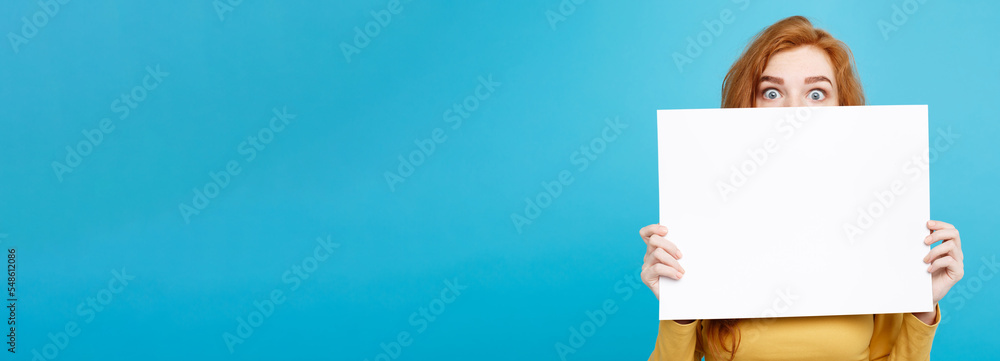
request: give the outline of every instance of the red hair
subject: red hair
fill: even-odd
[[[833,67],[840,105],[865,105],[865,98],[860,81],[856,71],[851,51],[845,44],[823,30],[815,28],[809,20],[801,16],[793,16],[779,21],[757,34],[741,55],[731,67],[723,82],[721,108],[741,108],[754,107],[756,103],[756,92],[763,72],[771,57],[778,52],[802,46],[814,46],[824,51],[828,56]]]

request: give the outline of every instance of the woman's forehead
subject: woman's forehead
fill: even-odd
[[[818,76],[826,76],[832,81],[834,72],[833,67],[828,55],[822,50],[813,46],[802,46],[778,52],[770,57],[762,75],[781,78],[788,82],[792,81],[803,82],[806,78]]]

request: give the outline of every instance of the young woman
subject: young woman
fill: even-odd
[[[660,321],[658,338],[650,360],[723,360],[928,360],[940,313],[938,302],[963,275],[963,257],[958,230],[950,224],[938,221],[928,221],[929,236],[921,241],[928,245],[940,241],[923,259],[932,275],[934,311],[925,313],[776,318],[772,319],[674,320]],[[722,94],[722,108],[746,107],[865,105],[865,98],[848,47],[824,31],[813,27],[806,18],[795,16],[777,22],[759,33],[729,71],[724,80]],[[660,276],[679,280],[684,274],[681,251],[667,239],[668,229],[665,225],[654,224],[641,228],[640,236],[647,245],[641,278],[658,298]]]

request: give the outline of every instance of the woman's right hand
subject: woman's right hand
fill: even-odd
[[[684,275],[684,269],[680,265],[678,261],[682,255],[676,245],[664,238],[667,234],[667,227],[657,224],[652,224],[640,229],[640,235],[647,246],[641,273],[641,277],[644,284],[648,286],[657,298],[659,297],[659,281],[661,276],[667,277],[678,280]]]

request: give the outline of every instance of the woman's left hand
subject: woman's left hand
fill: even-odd
[[[928,270],[932,275],[932,293],[935,306],[964,275],[964,259],[959,232],[953,225],[945,222],[931,220],[927,222],[927,227],[932,233],[924,239],[924,243],[928,245],[941,241],[939,245],[933,247],[923,260],[928,265]]]

